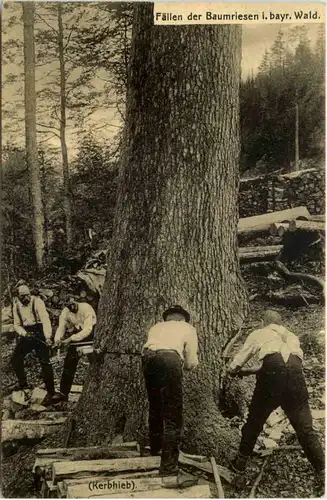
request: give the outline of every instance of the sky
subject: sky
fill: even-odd
[[[277,34],[280,29],[287,29],[293,25],[273,24],[259,25],[243,25],[242,50],[242,78],[256,74],[265,50],[270,48],[276,38]],[[116,133],[120,124],[120,115],[112,109],[100,109],[92,118],[90,124],[93,129],[95,125],[106,125],[97,132],[97,137],[110,140]],[[5,30],[3,37],[4,41],[10,38],[16,38],[22,41],[23,31],[23,27],[21,24],[8,29],[5,21],[15,12],[21,14],[21,5],[9,2],[7,9],[3,9],[3,23],[2,25]],[[14,107],[17,99],[22,102],[23,96],[21,92],[17,92],[17,86],[13,85],[5,85],[3,89],[3,107],[5,110],[7,103]],[[7,131],[6,124],[8,119],[4,113],[3,120],[3,143],[10,142],[14,139],[18,142],[24,143],[24,125],[22,121],[13,139]],[[68,130],[67,133],[67,141],[70,155],[73,157],[77,150],[77,146],[75,138],[76,134]],[[18,61],[8,66],[3,66],[2,70],[4,80],[7,72],[22,72],[22,63]],[[307,26],[309,38],[315,41],[319,25],[312,24]],[[37,68],[37,80],[41,82],[42,72],[49,71],[47,69]],[[56,147],[59,146],[59,140],[54,136],[48,143]]]

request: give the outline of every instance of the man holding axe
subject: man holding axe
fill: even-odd
[[[82,302],[78,303],[73,297],[69,297],[66,302],[66,306],[61,313],[59,320],[59,324],[54,338],[55,346],[59,347],[63,345],[68,347],[66,356],[64,362],[64,366],[60,384],[60,393],[55,395],[56,402],[63,401],[67,401],[74,378],[80,356],[77,350],[79,342],[93,342],[94,327],[96,323],[96,313],[90,304]],[[67,331],[71,332],[65,340],[64,336]]]
[[[247,338],[243,346],[230,365],[228,371],[231,376],[241,376],[256,374],[257,378],[256,384],[249,410],[248,419],[242,429],[242,437],[238,454],[231,464],[236,473],[242,473],[245,469],[247,461],[253,450],[257,439],[263,427],[271,412],[281,406],[297,434],[298,439],[320,482],[324,483],[325,469],[324,451],[313,428],[312,417],[308,400],[308,393],[302,367],[303,354],[298,337],[293,333],[283,326],[280,314],[275,311],[267,310],[263,316],[263,327],[252,332]],[[257,354],[262,364],[248,369],[242,369],[249,359],[253,358]]]
[[[42,299],[31,294],[30,289],[25,285],[18,286],[18,298],[13,307],[14,328],[18,336],[17,343],[12,358],[12,365],[18,380],[18,389],[22,390],[28,387],[24,365],[25,356],[34,350],[41,364],[43,378],[47,392],[47,396],[44,404],[50,404],[54,393],[54,379],[49,350],[51,343],[52,331],[50,319],[44,303]]]

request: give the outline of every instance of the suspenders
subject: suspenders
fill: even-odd
[[[35,306],[35,299],[34,297],[30,300],[32,300],[32,311],[34,318],[35,324],[39,323],[38,322],[38,319]],[[23,320],[20,309],[19,302],[16,302],[16,307],[17,313],[19,317],[21,325],[21,326],[25,326],[23,324]]]

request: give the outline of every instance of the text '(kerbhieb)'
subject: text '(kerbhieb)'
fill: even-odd
[[[135,485],[134,481],[125,479],[127,480],[118,481],[116,480],[103,480],[99,481],[95,480],[94,481],[90,481],[88,486],[90,491],[95,491],[99,490],[104,491],[124,491],[122,490],[130,491],[134,491],[135,487]]]

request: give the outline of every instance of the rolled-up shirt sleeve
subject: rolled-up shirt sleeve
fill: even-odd
[[[56,342],[60,341],[63,337],[64,336],[67,324],[66,316],[67,312],[67,310],[68,309],[64,308],[60,315],[59,319],[59,323],[56,331],[54,341]]]
[[[91,314],[86,317],[84,321],[83,328],[80,332],[77,333],[72,335],[71,338],[74,342],[81,341],[90,335],[92,331],[94,323],[94,319],[92,314]]]
[[[14,329],[17,334],[21,336],[23,336],[26,334],[26,330],[24,328],[21,324],[20,318],[17,311],[17,306],[15,303],[13,306],[13,313],[14,325]]]
[[[185,368],[189,370],[190,370],[194,368],[198,365],[198,344],[197,333],[195,329],[195,328],[190,326],[190,332],[187,340],[184,347],[184,354]]]
[[[229,372],[236,372],[245,365],[247,361],[251,358],[259,351],[260,347],[256,340],[256,330],[249,335],[249,336],[240,350],[235,356],[233,360],[229,366]]]
[[[35,302],[35,307],[41,323],[42,323],[44,335],[46,339],[51,339],[52,335],[52,328],[48,312],[47,312],[45,304],[42,299],[36,299]]]

